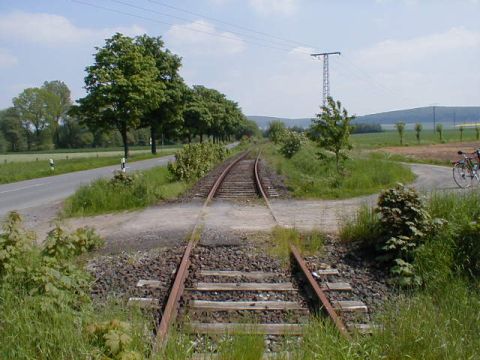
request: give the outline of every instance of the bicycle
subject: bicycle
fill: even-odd
[[[471,153],[465,153],[462,151],[458,151],[458,155],[463,156],[463,159],[453,162],[453,178],[456,184],[461,188],[467,188],[472,186],[474,178],[480,183],[479,169],[480,161],[480,148]]]

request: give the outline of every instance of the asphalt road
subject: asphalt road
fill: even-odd
[[[0,185],[0,218],[9,211],[18,210],[49,204],[63,199],[73,194],[78,187],[84,184],[87,184],[93,180],[104,177],[111,177],[114,171],[120,169],[119,165],[111,166],[75,172],[54,176],[35,179]],[[165,166],[168,162],[174,160],[174,155],[134,162],[127,164],[127,171],[143,170],[157,166]]]

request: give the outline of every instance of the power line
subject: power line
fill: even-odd
[[[314,46],[297,41],[284,38],[264,32],[259,31],[254,29],[239,25],[216,18],[199,13],[188,10],[158,1],[154,0],[148,0],[149,2],[165,7],[192,15],[202,17],[206,19],[226,25],[242,30],[251,32],[260,35],[268,37],[288,43],[304,46],[315,48],[317,46]]]
[[[122,5],[132,8],[150,13],[154,13],[159,15],[168,17],[189,22],[193,20],[187,18],[166,13],[160,12],[154,9],[140,6],[124,1],[120,0],[109,0],[110,1]],[[239,35],[237,36],[246,37],[257,41],[271,43],[275,45],[283,45],[277,43],[250,35],[225,29],[217,28],[222,31],[226,31],[230,34]],[[209,28],[207,24],[197,23],[198,26],[205,28]],[[228,34],[222,34],[225,36],[230,38],[235,39],[234,37],[228,36]]]
[[[87,6],[127,16],[133,17],[152,22],[170,26],[175,26],[176,24],[169,22],[156,19],[136,14],[134,14],[120,10],[86,2],[81,0],[70,0],[73,2]],[[292,50],[289,49],[267,45],[250,41],[246,41],[237,37],[233,37],[222,34],[196,29],[188,28],[183,28],[187,31],[201,33],[216,37],[224,38],[241,43],[248,43],[257,46],[282,51],[290,52]]]

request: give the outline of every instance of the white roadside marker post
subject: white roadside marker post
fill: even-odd
[[[124,156],[121,160],[121,170],[124,174],[126,171],[126,160]]]
[[[51,171],[54,172],[55,168],[55,164],[53,159],[49,159],[49,163]]]

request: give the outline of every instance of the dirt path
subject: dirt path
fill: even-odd
[[[182,203],[168,203],[138,211],[64,220],[64,224],[71,228],[82,226],[92,226],[107,240],[106,252],[118,252],[124,250],[141,250],[159,246],[170,246],[182,243],[192,227],[201,207],[201,200]],[[316,229],[330,233],[337,232],[341,221],[347,217],[352,216],[361,204],[375,204],[378,195],[371,195],[343,200],[311,200],[277,199],[272,200],[272,206],[281,224],[302,229]],[[246,203],[216,200],[209,206],[205,222],[205,230],[210,234],[209,238],[220,243],[240,242],[246,233],[269,232],[275,224],[266,207],[260,201]],[[421,191],[438,191],[455,189],[450,168],[432,165],[410,164],[417,177],[413,185]],[[55,212],[42,209],[34,209],[27,213],[27,223],[41,233],[41,239],[51,226],[49,222]],[[45,220],[41,214],[46,214],[50,217]]]

